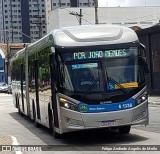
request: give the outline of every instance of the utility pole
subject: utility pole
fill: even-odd
[[[8,81],[9,71],[9,31],[6,31],[6,36],[7,50],[7,63],[6,61],[7,67],[7,78],[6,81],[8,85]]]
[[[79,25],[83,24],[82,23],[82,9],[80,8],[79,21]]]
[[[27,114],[30,118],[30,107],[29,94],[29,85],[28,72],[28,53],[27,49],[28,45],[26,44],[24,44],[25,50],[25,80],[26,84],[25,82],[26,88],[26,95],[27,109]]]
[[[13,42],[13,14],[12,10],[13,12],[12,7],[12,1],[10,0],[10,6],[11,18],[11,22],[12,34],[12,44]]]
[[[71,12],[68,14],[74,15],[79,18],[78,21],[79,21],[79,25],[83,24],[82,23],[82,15],[83,17],[82,13],[82,9],[80,7],[80,13],[79,14],[76,12]]]
[[[61,7],[61,0],[59,0],[59,7]]]
[[[98,24],[98,0],[94,0],[95,10],[95,24]]]

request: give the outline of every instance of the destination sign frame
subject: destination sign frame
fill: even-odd
[[[77,52],[67,53],[63,55],[65,57],[63,57],[65,61],[70,61],[81,60],[98,59],[116,58],[120,57],[137,56],[138,54],[137,47],[136,49],[134,48],[130,49],[130,48],[128,49],[119,49],[103,50],[99,50],[87,51],[83,51]]]

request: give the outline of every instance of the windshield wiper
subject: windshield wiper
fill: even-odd
[[[84,100],[87,94],[91,91],[94,86],[100,79],[100,77],[97,77],[92,83],[88,89],[87,89],[85,94],[83,96],[83,100]]]
[[[113,82],[117,84],[116,85],[120,87],[120,90],[126,94],[129,94],[129,91],[125,89],[122,85],[111,77],[107,76],[108,80]]]

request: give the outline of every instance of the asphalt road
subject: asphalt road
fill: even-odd
[[[106,146],[112,145],[116,146],[119,145],[123,145],[127,146],[129,145],[133,146],[133,145],[137,146],[144,145],[160,145],[160,126],[159,113],[160,105],[153,106],[153,105],[149,107],[150,119],[150,123],[147,127],[141,126],[134,126],[131,130],[130,135],[119,135],[117,131],[99,130],[86,131],[67,134],[64,139],[56,139],[50,134],[48,129],[44,127],[38,128],[35,127],[33,122],[27,117],[23,117],[19,116],[17,110],[14,106],[12,100],[12,96],[7,94],[0,94],[0,132],[0,136],[12,136],[11,140],[13,145],[14,142],[18,145],[44,145],[43,149],[50,150],[46,153],[50,154],[52,150],[56,153],[63,153],[67,154],[76,152],[85,154],[86,153],[106,153],[106,151],[101,151],[101,147]],[[128,152],[130,151],[111,151],[109,153],[131,153],[134,151]],[[2,137],[1,144],[4,145]],[[60,151],[65,150],[62,152],[57,152],[56,150]],[[147,153],[151,153],[151,151],[144,152]],[[32,153],[30,152],[22,152],[25,153]],[[97,147],[98,152],[95,151]],[[41,153],[40,151],[36,153]],[[10,141],[7,143],[10,144]],[[53,146],[46,146],[51,145]],[[139,152],[143,153],[142,151]],[[42,152],[45,153],[47,152]]]

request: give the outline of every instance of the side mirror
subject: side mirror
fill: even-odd
[[[140,42],[140,54],[142,57],[146,57],[146,47],[142,44]]]
[[[140,55],[142,56],[141,61],[142,59],[142,64],[144,67],[144,73],[147,74],[149,73],[149,70],[146,58],[146,47],[142,44],[140,44]]]
[[[50,65],[52,70],[55,70],[55,54],[53,53],[51,54],[50,55]]]
[[[144,70],[145,74],[149,74],[149,70],[148,65],[145,60],[144,65]]]
[[[140,61],[139,61],[142,66],[144,66],[144,72],[146,75],[150,72],[149,71],[148,65],[145,58],[141,57],[140,56]]]

